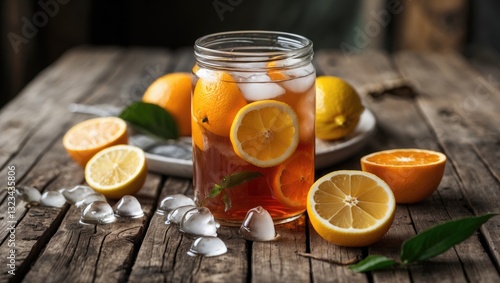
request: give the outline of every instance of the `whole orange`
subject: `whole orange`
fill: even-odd
[[[210,132],[217,135],[228,137],[231,129],[232,122],[238,110],[247,104],[246,100],[231,76],[224,72],[211,72],[209,76],[199,78],[196,84],[193,95],[192,116],[196,123]]]
[[[421,201],[429,196],[436,190],[440,183],[444,173],[446,160],[446,156],[439,152],[429,150],[408,148],[410,149],[396,149],[380,151],[364,156],[360,160],[362,170],[376,175],[385,181],[390,187],[394,194],[397,203],[415,203]]]
[[[157,79],[148,87],[143,96],[142,101],[144,102],[156,104],[163,108],[171,114],[177,124],[180,136],[191,136],[191,74],[186,72],[174,72],[162,76]]]

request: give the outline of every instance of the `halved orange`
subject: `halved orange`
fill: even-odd
[[[362,170],[376,175],[383,179],[391,188],[394,193],[397,203],[415,203],[421,201],[429,196],[436,190],[440,183],[444,173],[446,160],[446,156],[442,153],[430,150],[409,148],[407,149],[394,149],[375,152],[362,157],[360,161]]]
[[[309,189],[314,182],[314,162],[312,156],[306,152],[297,150],[293,155],[280,165],[276,167],[276,173],[274,174],[273,193],[274,197],[284,205],[293,208],[305,208],[306,204],[306,199]]]
[[[271,167],[279,164],[291,156],[297,147],[299,140],[299,125],[297,116],[293,109],[285,103],[272,100],[262,100],[247,104],[238,111],[232,123],[230,133],[230,139],[234,150],[237,155],[246,161],[258,167]]]
[[[340,246],[357,247],[368,246],[380,240],[387,232],[391,226],[394,218],[396,205],[393,193],[387,184],[377,176],[367,172],[352,170],[340,170],[331,172],[321,177],[312,185],[307,197],[307,210],[310,221],[316,232],[324,239]]]
[[[97,117],[80,122],[69,129],[63,137],[63,145],[68,154],[81,166],[85,166],[92,156],[101,150],[110,146],[120,144],[128,144],[127,123],[119,117]]]

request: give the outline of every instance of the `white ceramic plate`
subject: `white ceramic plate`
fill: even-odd
[[[321,169],[338,163],[348,158],[353,155],[365,146],[369,139],[374,134],[376,127],[376,120],[371,110],[365,109],[355,130],[347,137],[341,140],[335,141],[330,141],[316,140],[316,150],[315,163],[316,169]],[[146,152],[147,164],[150,171],[162,174],[179,177],[192,178],[193,170],[193,165],[192,160],[179,159]]]
[[[316,138],[315,169],[322,169],[340,162],[355,154],[364,147],[376,130],[376,121],[375,117],[371,111],[365,108],[365,110],[360,117],[360,121],[354,131],[346,137],[337,141],[324,141]]]

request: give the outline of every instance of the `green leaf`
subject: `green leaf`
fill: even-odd
[[[163,108],[155,104],[140,102],[134,102],[126,107],[119,116],[121,118],[130,123],[132,127],[143,134],[162,139],[177,139],[179,136],[177,124],[174,119],[170,114],[170,113]]]
[[[384,256],[376,255],[371,255],[353,265],[350,265],[349,268],[350,269],[356,272],[365,272],[384,269],[391,267],[397,264],[395,260]]]
[[[225,190],[236,186],[262,175],[261,173],[248,171],[244,171],[235,173],[225,176],[221,180],[221,184],[214,184],[213,188],[210,190],[209,195],[203,201],[200,205],[203,205],[206,199],[216,197],[222,192],[224,193],[222,199],[225,205],[225,212],[231,208],[231,200],[229,194]]]
[[[212,189],[211,189],[209,193],[209,197],[213,198],[214,197],[220,194],[223,189],[223,187],[217,184],[216,183]]]
[[[243,172],[239,172],[228,175],[223,177],[221,181],[221,184],[222,188],[229,188],[237,186],[245,182],[255,178],[262,175],[260,172],[244,171]]]
[[[228,193],[226,192],[228,191],[224,191],[222,198],[223,201],[225,205],[225,207],[224,211],[227,212],[231,207],[232,206],[231,199]]]
[[[481,216],[465,218],[444,223],[435,226],[418,234],[404,242],[402,246],[401,261],[405,264],[418,261],[423,261],[443,253],[455,245],[463,241],[469,237],[484,223],[497,214],[486,214]]]

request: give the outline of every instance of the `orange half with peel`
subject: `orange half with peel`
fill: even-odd
[[[376,175],[383,179],[391,188],[394,193],[397,203],[414,203],[419,202],[430,196],[438,187],[444,174],[446,160],[446,156],[442,153],[436,151],[421,149],[407,148],[409,149],[394,149],[375,152],[362,157],[360,161],[362,170]]]

